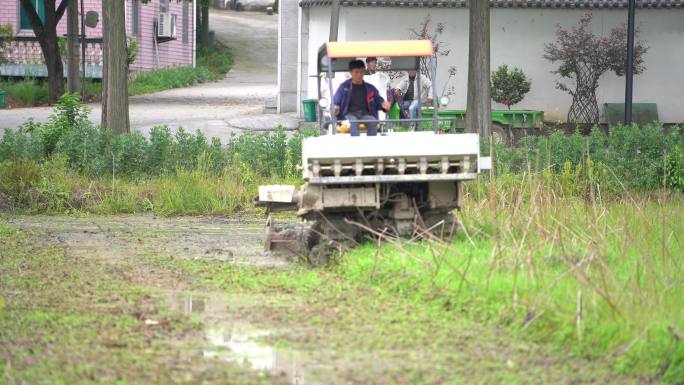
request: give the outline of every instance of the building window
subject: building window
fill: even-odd
[[[140,5],[139,0],[132,0],[131,7],[131,17],[132,21],[131,26],[131,33],[135,36],[139,36],[140,34],[139,19],[139,7]]]
[[[32,26],[30,21],[28,17],[28,13],[21,4],[19,0],[20,14],[20,30],[32,30]],[[40,18],[43,22],[45,18],[45,9],[44,0],[31,0],[31,2],[34,6],[36,11]]]
[[[183,0],[182,23],[183,21],[183,35],[182,40],[183,38],[183,43],[186,44],[189,42],[189,4],[188,0]]]
[[[165,13],[169,11],[168,0],[160,0],[159,4],[160,8],[160,13]]]

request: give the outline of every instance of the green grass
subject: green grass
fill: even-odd
[[[168,89],[192,86],[196,84],[211,81],[216,79],[215,74],[203,67],[191,68],[193,67],[179,67],[169,69],[157,70],[143,73],[137,76],[129,85],[129,95],[137,95],[157,92]]]
[[[46,213],[51,214],[85,212],[103,214],[154,212],[160,215],[189,214],[228,214],[251,207],[259,183],[268,183],[268,179],[250,174],[238,174],[229,167],[218,173],[201,170],[187,171],[182,169],[160,176],[137,179],[115,177],[91,178],[69,169],[63,158],[56,157],[40,165],[30,160],[0,164],[0,190],[5,200],[16,212],[29,213]]]
[[[197,64],[197,68],[187,67],[183,67],[164,69],[147,72],[135,77],[129,86],[129,95],[136,95],[157,92],[168,89],[192,86],[193,85],[222,79],[232,66],[233,62],[232,55],[228,52],[214,49],[210,50],[203,49],[198,53]]]
[[[48,92],[47,83],[43,82],[39,82],[35,79],[25,79],[27,80],[13,81],[0,81],[0,88],[9,94],[7,96],[11,97],[23,104],[29,106],[35,105],[38,102],[47,102],[48,96]]]
[[[168,89],[192,86],[196,84],[214,81],[223,78],[233,65],[233,58],[229,52],[213,49],[211,50],[202,50],[198,55],[196,68],[188,67],[181,67],[156,70],[144,73],[134,78],[129,85],[129,95],[137,95],[162,91]],[[0,80],[0,89],[6,91],[8,95],[23,106],[32,106],[47,103],[48,97],[48,89],[47,82],[31,78],[16,81],[8,80]],[[102,92],[101,81],[86,81],[86,91],[89,100],[98,100]]]
[[[478,322],[433,296],[423,296],[424,291],[407,281],[402,291],[393,290],[399,285],[370,279],[364,274],[356,275],[348,264],[315,269],[307,267],[273,268],[260,268],[210,261],[150,256],[149,261],[178,275],[195,277],[195,284],[221,291],[239,298],[254,298],[258,305],[232,308],[239,311],[242,318],[266,328],[276,327],[287,332],[275,337],[278,345],[303,350],[315,349],[315,355],[332,350],[337,360],[329,363],[337,366],[339,362],[351,361],[355,363],[352,370],[361,370],[357,383],[438,384],[501,384],[630,383],[622,376],[613,374],[606,363],[587,361],[580,357],[568,357],[565,349],[549,349],[543,344],[530,343],[519,337],[501,333],[487,324]],[[405,275],[393,276],[393,280],[405,280]]]
[[[620,372],[661,380],[669,384],[680,384],[684,370],[684,342],[678,339],[684,329],[684,198],[680,195],[631,196],[623,201],[591,204],[575,198],[559,198],[534,179],[491,190],[489,197],[466,196],[461,217],[465,227],[457,242],[445,244],[426,243],[418,244],[389,243],[379,249],[369,244],[355,249],[341,259],[339,273],[350,281],[371,283],[412,303],[428,303],[436,308],[445,307],[452,308],[471,320],[503,326],[527,339],[552,344],[575,355],[604,360]]]

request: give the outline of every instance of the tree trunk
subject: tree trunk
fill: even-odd
[[[103,41],[102,46],[103,63],[102,86],[102,93],[101,102],[102,106],[101,113],[101,127],[106,127],[107,119],[108,81],[108,77],[107,54],[106,49],[109,45],[109,34],[107,29],[103,27],[102,34]],[[102,5],[102,20],[109,20],[109,11],[106,5],[107,0],[103,0]]]
[[[201,31],[200,29],[201,37],[201,43],[204,48],[210,48],[211,43],[209,37],[209,6],[204,4],[201,8],[202,13],[201,16]]]
[[[202,15],[201,2],[202,1],[197,1],[195,10],[196,28],[196,41],[201,47],[202,41],[201,36],[202,26],[201,13]]]
[[[78,35],[79,31],[78,22],[78,0],[66,0],[69,1],[67,12],[67,62],[68,66],[67,87],[69,93],[78,93],[80,90],[80,55],[78,42],[79,38]]]
[[[490,17],[489,0],[470,0],[469,7],[469,51],[468,74],[468,89],[467,100],[466,127],[469,132],[480,133],[484,138],[489,138],[491,131],[491,101],[490,78]]]
[[[103,0],[103,7],[104,14],[103,21],[103,30],[106,31],[104,45],[104,54],[105,84],[103,90],[103,126],[119,133],[130,133],[128,95],[128,82],[127,43],[125,29],[125,2],[117,0]]]
[[[331,9],[330,23],[329,40],[331,42],[336,42],[338,38],[339,23],[340,5],[340,0],[332,0]]]
[[[24,8],[31,23],[33,31],[40,45],[43,54],[48,75],[48,100],[50,104],[55,103],[60,96],[64,93],[64,81],[63,66],[59,51],[56,28],[63,12],[63,7],[67,3],[61,3],[58,11],[54,0],[45,0],[44,4],[45,8],[45,20],[41,21],[31,0],[21,0],[21,4]]]

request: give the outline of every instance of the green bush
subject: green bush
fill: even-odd
[[[220,50],[215,48],[209,49],[205,48],[201,48],[198,53],[197,62],[198,66],[206,68],[217,76],[222,76],[228,73],[233,64],[233,58],[231,53],[224,50]]]
[[[531,83],[520,68],[514,68],[510,72],[507,65],[503,64],[494,71],[491,76],[491,90],[492,98],[495,102],[503,104],[509,109],[514,105],[522,101],[524,97],[530,90]]]
[[[278,128],[275,132],[249,133],[232,136],[225,148],[217,137],[209,142],[202,132],[190,133],[181,128],[173,132],[166,126],[152,127],[148,138],[139,132],[121,135],[93,126],[88,119],[88,110],[78,99],[77,95],[65,94],[59,101],[47,123],[41,124],[29,120],[17,131],[6,130],[0,142],[0,161],[16,161],[29,158],[41,164],[53,156],[62,156],[70,168],[81,174],[93,177],[106,177],[113,176],[134,179],[145,177],[175,174],[180,170],[189,171],[201,169],[206,173],[222,174],[227,167],[241,168],[259,177],[290,177],[298,174],[297,167],[301,161],[301,142],[304,137],[314,135],[316,130],[297,132],[290,139],[283,128]]]
[[[577,132],[569,136],[558,130],[548,136],[530,136],[523,139],[514,147],[510,148],[504,145],[495,145],[494,150],[495,167],[497,173],[520,173],[525,172],[546,173],[551,177],[557,178],[567,191],[573,191],[572,195],[587,195],[592,188],[607,194],[618,194],[628,191],[648,191],[664,187],[676,190],[681,189],[681,177],[684,173],[683,169],[682,150],[684,146],[684,136],[677,130],[665,132],[660,125],[653,124],[641,126],[619,126],[611,127],[608,135],[596,126],[587,137]]]
[[[20,81],[4,81],[0,82],[0,88],[7,92],[8,95],[16,99],[25,105],[34,105],[38,102],[46,102],[48,99],[48,90],[47,83],[37,81],[35,78],[27,78]]]
[[[129,95],[136,95],[157,92],[168,89],[191,86],[200,83],[211,81],[216,79],[215,74],[203,67],[196,68],[188,67],[182,67],[157,70],[141,74],[134,79],[129,86]]]
[[[317,130],[306,130],[296,133],[288,140],[284,129],[280,127],[274,132],[246,132],[240,135],[233,135],[227,145],[234,162],[243,164],[250,168],[258,174],[268,177],[288,178],[297,175],[297,167],[301,162],[301,145],[302,139],[308,136],[313,136],[318,134]]]

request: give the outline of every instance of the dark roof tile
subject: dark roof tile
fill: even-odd
[[[526,8],[626,8],[629,0],[490,0],[491,7]],[[341,0],[343,6],[411,7],[443,7],[456,8],[467,7],[469,0]],[[636,4],[638,8],[684,8],[684,0],[636,0]],[[331,4],[331,0],[300,0],[299,4],[303,7],[322,6],[326,6]]]

